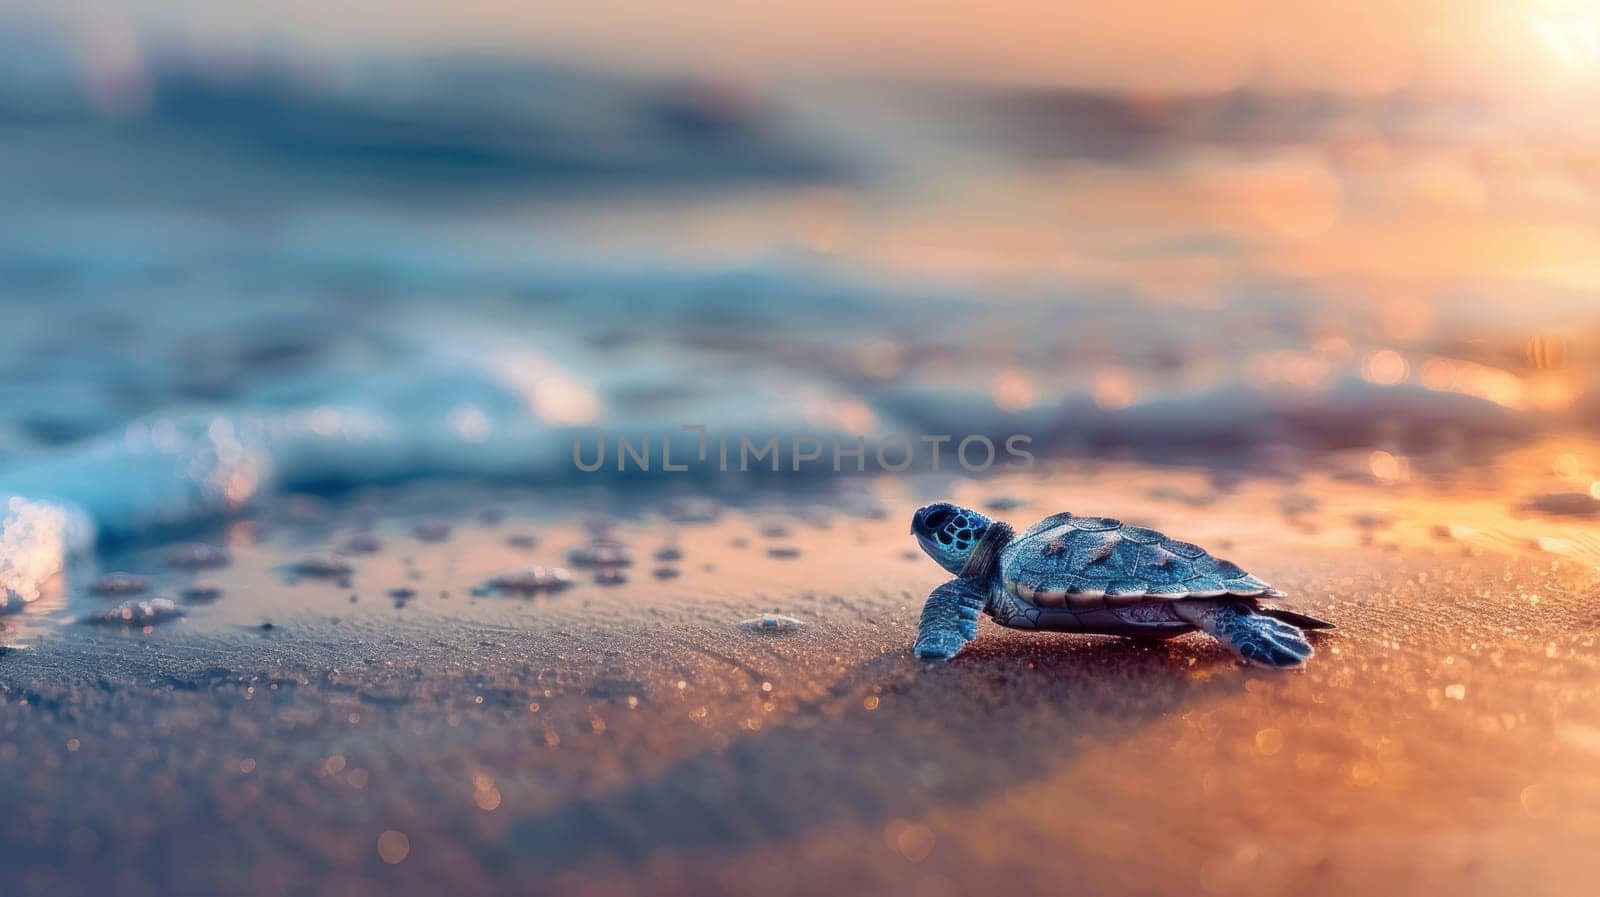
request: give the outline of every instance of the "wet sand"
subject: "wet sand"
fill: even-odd
[[[25,613],[8,615],[0,668],[0,858],[10,894],[613,894],[989,892],[1588,894],[1600,865],[1591,848],[1600,824],[1600,604],[1581,520],[1508,512],[1502,483],[1450,488],[1333,477],[1323,481],[1234,480],[1111,464],[979,485],[863,480],[850,500],[740,499],[709,524],[672,523],[651,498],[610,530],[634,555],[623,585],[603,587],[579,567],[574,588],[529,598],[472,593],[491,575],[522,564],[561,564],[593,527],[594,496],[415,488],[327,501],[292,497],[212,535],[232,550],[230,566],[196,572],[165,567],[159,542],[103,553],[100,567],[143,573],[158,595],[204,580],[222,591],[211,602],[180,602],[188,616],[144,631],[66,622],[113,600],[87,593],[99,570],[74,570]],[[1340,623],[1302,674],[1248,670],[1199,635],[1150,646],[1108,638],[1007,632],[986,621],[979,639],[952,664],[932,668],[907,656],[922,596],[944,578],[904,534],[910,510],[934,493],[980,504],[1001,495],[1031,501],[1003,515],[1021,524],[1062,508],[1121,516],[1202,542],[1296,595],[1304,609]],[[368,535],[348,580],[286,575],[284,566],[356,534]],[[752,630],[740,622],[770,612],[804,621],[800,629]]]

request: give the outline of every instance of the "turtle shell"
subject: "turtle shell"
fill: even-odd
[[[1283,593],[1228,560],[1218,559],[1199,546],[1170,538],[1155,530],[1128,525],[1112,518],[1080,517],[1065,512],[1045,519],[1011,542],[1001,553],[1000,570],[1006,589],[1018,598],[1038,606],[1086,610],[1130,605],[1152,600],[1178,600],[1223,597],[1283,597]]]

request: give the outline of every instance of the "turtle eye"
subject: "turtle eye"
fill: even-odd
[[[923,519],[924,525],[931,530],[936,530],[942,527],[945,522],[950,518],[951,513],[948,509],[942,508],[938,508],[928,513]]]

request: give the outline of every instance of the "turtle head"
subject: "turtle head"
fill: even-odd
[[[951,574],[966,576],[988,572],[973,569],[974,553],[989,555],[1009,541],[1010,530],[1007,526],[971,509],[941,501],[918,509],[912,517],[911,529],[923,550]],[[1005,538],[997,540],[999,529],[1003,529]],[[985,551],[980,551],[980,546],[989,546]]]

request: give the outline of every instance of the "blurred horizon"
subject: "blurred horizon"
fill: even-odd
[[[755,259],[796,252],[862,271],[1007,295],[1049,284],[1094,290],[1130,282],[1179,304],[1213,304],[1238,274],[1344,291],[1342,301],[1422,303],[1469,283],[1472,290],[1515,291],[1517,310],[1582,311],[1600,258],[1600,122],[1517,95],[1516,81],[1496,72],[1499,94],[1472,78],[1373,82],[1260,77],[1191,80],[1178,74],[1143,88],[1092,74],[1031,83],[993,83],[987,70],[949,66],[837,68],[826,55],[807,63],[822,80],[765,82],[708,54],[643,72],[622,46],[581,58],[560,51],[561,19],[551,21],[548,39],[521,39],[517,18],[491,37],[474,25],[496,5],[460,5],[424,49],[395,38],[393,24],[376,23],[366,39],[322,29],[320,16],[359,17],[361,3],[275,26],[261,7],[230,7],[232,18],[163,2],[102,5],[92,13],[23,3],[0,15],[0,122],[12,135],[11,157],[34,177],[5,190],[8,200],[59,211],[122,200],[174,208],[352,208],[349,200],[456,210],[482,228],[492,207],[502,224],[546,223],[539,238],[648,258]],[[1584,62],[1600,21],[1600,4],[1482,4],[1481,15],[1542,10],[1559,21],[1570,52],[1542,86],[1589,90],[1600,77],[1600,61]],[[1204,48],[1243,60],[1250,48],[1205,32]],[[1112,76],[1149,63],[1115,53],[1095,70]],[[1446,301],[1455,311],[1507,307],[1497,298]],[[1427,53],[1399,39],[1374,45],[1384,53]],[[1224,20],[1252,5],[1220,4]],[[37,233],[11,237],[38,249]],[[626,14],[614,26],[636,34]]]
[[[728,0],[699,0],[684,4],[520,4],[497,0],[465,0],[455,3],[354,0],[334,6],[306,2],[213,4],[186,0],[113,0],[88,6],[11,0],[0,11],[0,29],[63,38],[88,66],[124,64],[150,46],[237,58],[265,52],[320,62],[358,57],[485,55],[576,64],[648,77],[693,76],[749,81],[866,78],[1173,94],[1286,93],[1473,95],[1525,103],[1558,102],[1600,90],[1600,5],[1591,0],[1353,0],[1274,5],[1250,0],[1063,7],[1030,1],[980,15],[963,6],[893,2],[865,8],[840,2],[770,3],[756,9]]]

